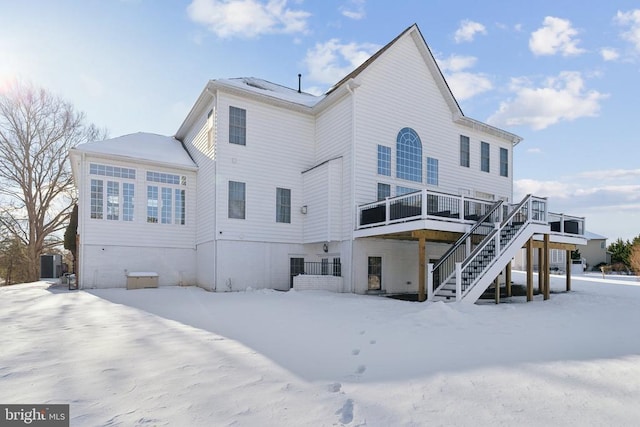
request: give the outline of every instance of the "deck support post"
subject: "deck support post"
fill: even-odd
[[[543,273],[544,269],[543,260],[543,248],[539,246],[538,251],[538,292],[539,294],[543,294],[544,290],[544,277]]]
[[[456,301],[458,302],[462,300],[462,279],[461,275],[462,271],[462,263],[458,262],[459,263],[455,263],[455,283],[456,289]]]
[[[527,302],[533,301],[533,238],[530,238],[526,244],[526,266],[527,270],[526,275],[526,286]]]
[[[500,284],[499,275],[494,279],[495,299],[495,303],[498,304],[500,303]]]
[[[419,246],[419,272],[418,297],[418,301],[421,302],[425,301],[426,297],[426,293],[425,292],[426,288],[425,284],[426,278],[426,250],[425,248],[426,240],[424,237],[420,237],[418,242]]]
[[[426,296],[428,301],[432,301],[433,297],[433,263],[428,263],[427,266],[427,283]]]
[[[512,295],[512,290],[511,286],[512,276],[511,262],[510,262],[506,265],[505,274],[505,279],[506,287],[507,297],[511,297]]]
[[[548,300],[550,297],[550,277],[549,254],[549,248],[550,238],[549,234],[544,234],[543,246],[544,256],[544,300]]]
[[[567,292],[571,291],[571,269],[572,265],[571,254],[571,250],[567,250],[566,253],[566,290]]]

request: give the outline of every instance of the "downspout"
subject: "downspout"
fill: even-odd
[[[76,283],[78,289],[84,289],[85,269],[85,242],[84,244],[85,236],[85,225],[86,219],[84,209],[84,203],[79,202],[84,200],[85,195],[84,192],[85,182],[88,177],[85,176],[85,172],[86,152],[81,152],[80,168],[79,187],[78,202],[78,215],[80,227],[79,237],[80,247],[79,260],[76,260],[79,276]],[[82,261],[79,264],[78,261]]]
[[[218,223],[217,219],[218,211],[218,179],[217,156],[214,155],[214,205],[213,209],[214,215],[213,214],[214,230],[213,242],[214,248],[214,265],[213,282],[210,286],[209,291],[214,292],[216,291],[217,284],[218,264]],[[215,127],[214,136],[214,153],[217,153],[218,138],[217,137],[218,130],[217,121],[217,117],[214,117]],[[217,105],[215,105],[216,98],[214,93],[207,86],[206,91],[211,97],[214,102],[213,108],[217,116]]]
[[[356,159],[356,108],[355,89],[359,86],[352,78],[345,85],[351,96],[351,117],[352,115],[351,124],[352,128],[351,131],[352,135],[351,152],[351,182],[350,188],[351,196],[350,198],[352,207],[355,206],[355,183],[356,171],[355,173]],[[355,293],[355,275],[354,252],[354,245],[353,234],[355,227],[355,213],[350,209],[351,213],[350,242],[350,258],[351,293]]]

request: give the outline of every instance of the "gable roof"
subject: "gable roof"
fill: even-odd
[[[350,83],[370,66],[381,56],[402,38],[408,36],[412,38],[423,58],[425,63],[452,115],[452,120],[458,124],[485,132],[509,141],[515,146],[523,139],[519,136],[477,120],[469,118],[464,115],[431,51],[417,25],[414,23],[370,57],[362,64],[335,84],[323,96],[315,96],[259,79],[253,78],[246,78],[210,80],[207,84],[176,133],[176,138],[183,139],[188,129],[200,114],[201,110],[207,107],[213,97],[214,90],[225,89],[240,95],[259,97],[268,102],[275,102],[282,106],[310,113],[325,108],[338,98],[344,95],[350,87]]]
[[[151,133],[138,132],[111,139],[87,143],[79,145],[72,149],[71,152],[104,155],[112,157],[121,157],[125,159],[142,160],[164,164],[168,166],[175,166],[196,169],[196,165],[187,152],[180,141],[175,138]]]
[[[598,234],[587,231],[585,231],[584,236],[587,240],[607,240],[607,237],[599,235]]]

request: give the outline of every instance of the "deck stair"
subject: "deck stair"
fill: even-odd
[[[543,221],[546,210],[546,200],[527,195],[517,206],[509,207],[499,201],[456,242],[430,270],[429,287],[429,299],[433,301],[462,301],[474,303],[491,284],[524,244],[533,234],[548,231],[548,225]]]

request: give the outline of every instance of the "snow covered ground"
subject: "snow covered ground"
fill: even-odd
[[[41,282],[0,288],[0,403],[70,403],[72,426],[168,425],[173,426],[281,426],[562,425],[640,425],[640,283],[633,278],[589,276],[573,276],[573,292],[564,294],[564,277],[553,275],[551,300],[526,303],[522,296],[498,305],[488,303],[476,305],[404,302],[385,298],[316,292],[253,291],[237,293],[210,293],[197,288],[166,287],[129,291],[121,289],[70,291]],[[524,283],[524,275],[514,271],[514,281]]]

